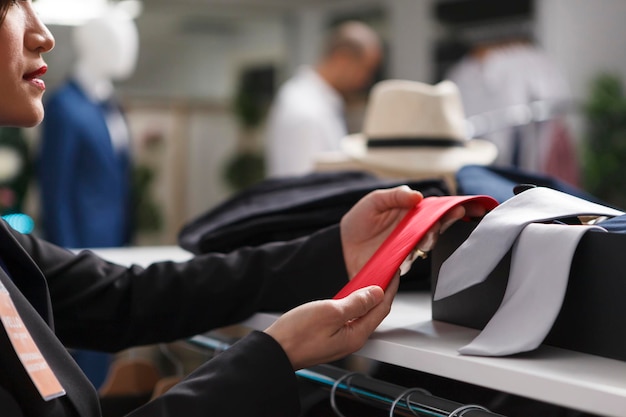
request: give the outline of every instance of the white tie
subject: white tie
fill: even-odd
[[[530,224],[524,228],[513,248],[511,266],[507,287],[501,305],[480,334],[469,344],[458,351],[463,354],[487,356],[503,356],[533,350],[541,344],[554,324],[561,308],[567,287],[571,263],[581,237],[591,229],[606,231],[598,226],[573,226],[554,224],[537,224]]]
[[[620,216],[623,212],[581,199],[549,188],[537,187],[525,191],[501,204],[486,215],[466,240],[441,266],[434,295],[434,300],[445,298],[476,284],[483,282],[509,250],[520,233],[530,223],[583,215],[604,216]]]

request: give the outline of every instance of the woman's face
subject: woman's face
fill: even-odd
[[[9,4],[4,21],[0,25],[0,126],[30,127],[40,123],[43,118],[42,96],[45,90],[45,84],[40,78],[47,69],[41,55],[54,47],[54,39],[48,30],[39,19],[34,11],[30,0],[9,0]]]

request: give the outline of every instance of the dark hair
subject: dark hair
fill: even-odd
[[[6,15],[8,9],[12,1],[13,0],[0,0],[0,25],[2,24]]]

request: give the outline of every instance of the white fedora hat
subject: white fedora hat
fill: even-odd
[[[447,80],[435,85],[405,80],[385,80],[376,84],[372,90],[366,110],[363,132],[342,138],[341,147],[346,154],[366,165],[409,173],[454,173],[463,166],[472,164],[485,165],[491,164],[497,156],[497,148],[492,142],[479,139],[467,139],[465,117],[458,88],[453,82]]]

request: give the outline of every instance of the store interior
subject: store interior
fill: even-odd
[[[328,33],[343,22],[357,20],[370,26],[381,37],[384,56],[371,84],[345,98],[346,127],[350,134],[362,132],[372,86],[383,80],[409,80],[433,85],[449,79],[459,86],[467,119],[468,139],[486,139],[500,149],[493,165],[557,179],[615,208],[626,209],[626,92],[626,0],[335,0],[124,0],[105,2],[107,6],[128,12],[139,40],[136,61],[131,72],[114,83],[114,95],[123,112],[132,159],[134,204],[134,228],[126,249],[154,248],[156,256],[138,252],[97,252],[105,257],[113,253],[121,263],[149,263],[164,254],[189,259],[178,247],[183,228],[251,186],[267,180],[265,154],[268,112],[279,88],[303,66],[315,65]],[[541,351],[529,378],[525,363],[503,366],[512,378],[526,379],[519,398],[502,394],[522,416],[525,410],[549,410],[556,417],[576,417],[595,410],[595,387],[588,402],[572,400],[574,410],[567,409],[576,374],[575,363],[588,364],[594,379],[599,368],[599,392],[621,405],[626,391],[605,363],[588,356],[567,357],[563,374],[550,352]],[[7,220],[18,213],[30,219],[24,231],[46,238],[42,225],[41,185],[35,172],[45,127],[0,130],[0,156],[5,168],[0,171],[0,209]],[[347,369],[357,369],[364,389],[372,386],[367,373],[375,373],[382,383],[373,387],[401,399],[407,394],[431,398],[430,393],[402,391],[402,386],[410,387],[419,365],[403,368],[402,358],[385,361],[396,333],[408,330],[384,329],[380,344],[370,345],[364,356],[339,363]],[[123,351],[121,358],[149,357],[180,380],[184,369],[197,366],[240,336],[240,326],[180,343]],[[77,60],[76,32],[91,16],[48,15],[41,13],[56,41],[56,48],[45,56],[48,65],[46,98],[54,95],[74,73]],[[445,367],[459,358],[443,349],[421,381],[465,404],[487,396],[493,405],[500,399],[496,383],[485,384],[490,393],[471,385],[481,378],[459,378]],[[334,379],[325,390],[349,387],[350,374],[322,366],[300,376],[320,384],[316,370]],[[455,363],[469,373],[491,370],[490,363],[462,359]],[[413,330],[428,341],[438,336],[447,343],[449,334],[435,326]],[[555,397],[553,409],[549,396],[532,385],[541,386],[567,385],[565,397]],[[397,343],[403,353],[427,360],[431,352],[407,344]],[[260,330],[276,316],[255,315],[244,327]],[[418,307],[427,306],[424,318],[430,314],[430,296],[425,291]],[[400,308],[416,308],[413,298],[402,298]],[[467,416],[498,415],[476,408]],[[406,398],[405,415],[417,415]],[[70,0],[54,10],[71,10]],[[603,378],[610,373],[610,386],[604,390]],[[399,386],[387,386],[386,380],[393,380]],[[75,0],[86,5],[97,0]],[[546,378],[541,367],[549,367]]]
[[[626,32],[622,29],[626,6],[621,0],[553,0],[517,1],[497,6],[487,1],[381,0],[302,1],[276,0],[143,0],[135,21],[139,35],[139,50],[136,68],[128,79],[115,83],[116,94],[123,105],[129,123],[135,160],[150,173],[149,197],[152,201],[152,219],[136,239],[136,244],[173,244],[182,225],[232,195],[237,185],[228,179],[228,165],[243,151],[261,151],[264,139],[264,119],[251,128],[243,126],[234,106],[238,94],[255,94],[265,107],[270,103],[277,89],[299,66],[314,63],[328,29],[344,20],[355,19],[368,23],[381,35],[385,46],[385,59],[376,79],[402,79],[434,83],[447,77],[452,69],[479,44],[521,39],[541,51],[558,71],[564,99],[568,104],[564,115],[578,156],[582,153],[587,135],[585,105],[590,99],[593,80],[603,74],[612,74],[621,79],[626,78]],[[72,68],[74,55],[71,37],[75,26],[61,22],[49,24],[58,46],[48,56],[48,94],[66,79]],[[349,131],[357,133],[361,128],[367,95],[367,91],[349,102],[347,114]],[[30,184],[25,210],[38,222],[37,185],[34,179]],[[39,131],[25,132],[31,151],[36,154]]]

